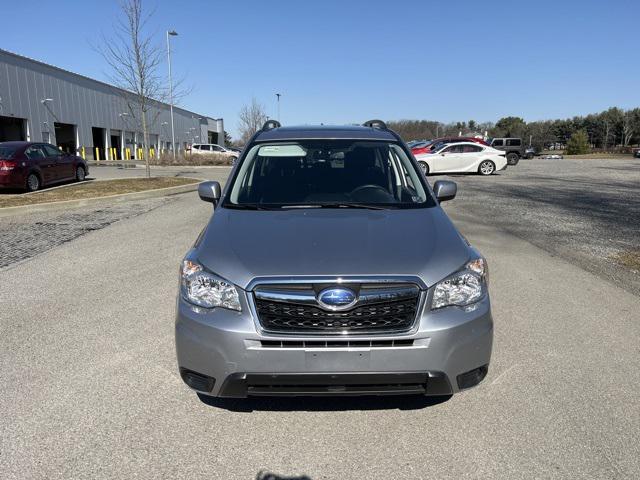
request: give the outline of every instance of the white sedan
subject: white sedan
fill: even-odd
[[[434,173],[478,173],[484,175],[491,175],[496,171],[505,169],[507,165],[506,153],[491,147],[472,142],[461,142],[443,145],[434,152],[416,155],[415,157],[418,163],[425,174]]]

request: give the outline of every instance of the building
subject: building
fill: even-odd
[[[69,152],[74,152],[88,159],[111,159],[140,158],[145,147],[140,123],[128,108],[124,96],[126,92],[111,85],[0,49],[0,141],[16,140],[39,141],[52,143]],[[184,151],[191,143],[213,143],[224,144],[224,125],[222,120],[180,108],[173,107],[176,151]],[[172,149],[170,108],[168,104],[154,101],[149,114],[149,151],[152,156]]]

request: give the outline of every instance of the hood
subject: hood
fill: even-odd
[[[221,208],[216,210],[194,253],[206,268],[245,290],[254,278],[276,276],[386,276],[403,275],[420,277],[426,286],[430,286],[457,270],[470,258],[470,249],[441,208],[437,207],[399,210],[321,209],[287,209],[280,211],[237,210]]]

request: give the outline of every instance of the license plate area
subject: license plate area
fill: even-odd
[[[365,350],[357,351],[348,351],[325,350],[321,351],[305,351],[305,365],[307,370],[316,371],[365,371],[369,369],[370,363],[370,352]]]

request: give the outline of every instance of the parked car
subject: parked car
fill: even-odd
[[[430,141],[428,144],[421,148],[412,147],[412,154],[417,155],[426,153],[430,153],[435,148],[442,145],[447,143],[466,142],[471,142],[478,143],[484,145],[489,145],[484,140],[480,138],[470,137],[440,137]]]
[[[30,192],[38,190],[44,186],[71,180],[83,181],[89,171],[88,165],[81,157],[65,153],[55,146],[48,143],[17,141],[0,142],[0,187],[9,188],[24,189]]]
[[[536,149],[533,147],[526,147],[524,151],[523,157],[527,159],[532,159],[535,157],[536,153]]]
[[[487,281],[487,260],[461,236],[439,204],[456,196],[455,182],[437,181],[432,189],[400,137],[379,120],[359,126],[282,127],[271,119],[250,140],[223,192],[218,182],[201,182],[198,191],[201,199],[214,205],[215,212],[182,263],[175,326],[176,351],[180,375],[187,385],[203,395],[229,397],[271,395],[339,395],[398,394],[449,395],[478,384],[487,373],[491,355],[493,327]]]
[[[443,144],[433,152],[414,156],[425,175],[432,173],[456,173],[465,172],[478,173],[482,175],[490,175],[500,170],[504,170],[507,166],[506,154],[491,147],[472,142],[460,142],[456,143]]]
[[[216,144],[192,144],[190,152],[192,154],[219,154],[230,158],[232,162],[239,156],[238,152],[228,148],[226,148]]]
[[[430,141],[426,141],[418,143],[411,147],[411,151],[414,155],[428,152],[430,148],[433,144],[433,141],[429,140]]]
[[[636,158],[640,158],[640,148],[634,148],[632,151],[634,157]]]
[[[524,156],[524,149],[521,138],[492,138],[489,143],[491,147],[506,152],[507,161],[509,165],[515,165],[519,162],[520,158]]]

